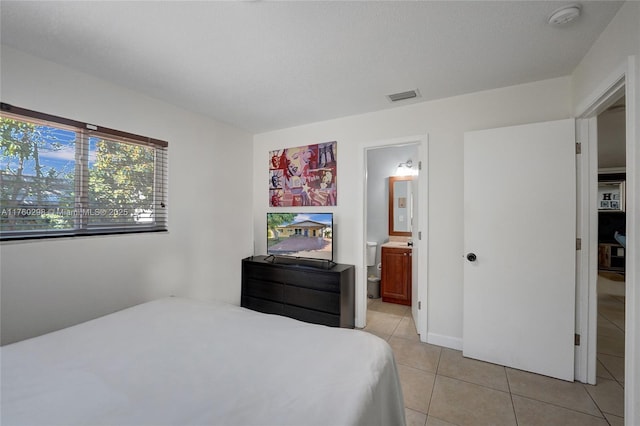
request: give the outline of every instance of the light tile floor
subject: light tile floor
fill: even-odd
[[[612,300],[602,295],[601,303],[608,308],[602,310],[599,328],[608,339],[598,339],[598,386],[567,382],[463,357],[460,351],[419,342],[409,307],[383,302],[379,299],[369,299],[366,331],[387,340],[394,351],[404,395],[407,424],[426,426],[461,425],[623,425],[623,385],[624,373],[619,362],[620,350],[624,351],[624,339],[620,347],[619,306],[620,298]]]

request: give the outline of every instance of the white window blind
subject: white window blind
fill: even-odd
[[[167,162],[168,146],[167,142],[20,108],[2,103],[0,110],[0,236],[1,240],[141,232],[167,231]]]

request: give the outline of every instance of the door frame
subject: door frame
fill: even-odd
[[[363,178],[363,201],[360,216],[363,217],[360,242],[360,255],[361,267],[364,272],[360,275],[361,291],[356,293],[356,312],[361,311],[362,323],[355,326],[366,327],[367,296],[366,250],[367,242],[367,151],[374,149],[414,144],[418,146],[418,162],[422,166],[417,178],[419,182],[418,187],[418,227],[422,237],[419,241],[414,240],[414,246],[419,245],[417,259],[415,256],[412,261],[417,262],[417,277],[411,277],[417,279],[418,299],[422,308],[418,310],[418,316],[415,320],[417,331],[422,342],[426,342],[427,334],[427,313],[428,271],[428,216],[427,212],[428,202],[428,179],[423,179],[428,176],[428,134],[398,138],[365,142],[361,144],[362,161],[360,163],[362,167],[361,174]]]
[[[626,98],[626,169],[627,176],[626,207],[627,248],[625,255],[625,301],[625,423],[636,424],[640,418],[640,381],[637,377],[640,372],[640,329],[637,325],[640,312],[640,289],[635,285],[640,277],[640,262],[636,261],[640,253],[640,242],[637,237],[640,233],[640,198],[638,194],[640,187],[640,150],[638,146],[638,125],[637,114],[639,97],[637,83],[638,79],[635,56],[631,56],[610,74],[584,103],[576,108],[576,135],[583,149],[577,163],[579,168],[577,177],[578,193],[578,235],[582,240],[582,250],[577,252],[576,321],[576,333],[581,335],[581,345],[576,347],[576,380],[591,384],[596,384],[597,347],[597,233],[598,213],[595,201],[597,197],[597,115],[603,111],[623,94]]]

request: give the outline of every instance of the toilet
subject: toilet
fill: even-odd
[[[375,299],[380,298],[380,278],[373,274],[369,274],[367,281],[367,292],[368,298]],[[375,242],[367,242],[367,267],[375,266],[377,243]]]

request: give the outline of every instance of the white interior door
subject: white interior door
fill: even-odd
[[[562,379],[572,381],[574,376],[576,203],[576,192],[574,119],[565,120],[465,133],[464,145],[464,279],[463,352],[465,356]]]

